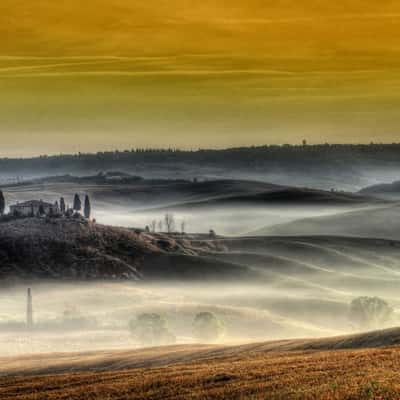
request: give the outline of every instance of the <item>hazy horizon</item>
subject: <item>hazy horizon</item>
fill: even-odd
[[[44,157],[72,156],[81,155],[93,155],[103,153],[110,153],[117,152],[121,153],[139,150],[150,151],[158,151],[169,150],[185,152],[218,151],[229,150],[233,149],[273,147],[284,147],[289,145],[295,147],[304,147],[303,140],[306,140],[306,146],[312,147],[325,146],[341,146],[352,145],[356,146],[381,145],[386,146],[399,145],[400,141],[375,142],[371,141],[337,142],[327,143],[329,142],[309,142],[305,139],[304,139],[297,143],[285,143],[287,142],[277,143],[246,144],[235,146],[224,146],[192,147],[159,146],[154,147],[148,146],[142,147],[138,146],[124,147],[113,147],[113,146],[98,148],[89,148],[85,151],[84,149],[78,148],[74,151],[56,151],[44,153],[45,152],[19,153],[17,151],[13,154],[4,154],[0,148],[0,159],[34,159]]]

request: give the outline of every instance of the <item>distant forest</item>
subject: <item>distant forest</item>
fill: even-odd
[[[118,168],[130,170],[148,164],[164,164],[170,166],[189,163],[201,167],[210,166],[226,168],[282,168],[286,169],[306,167],[311,168],[319,166],[330,167],[348,165],[393,166],[400,165],[400,143],[392,144],[373,144],[365,145],[359,144],[353,145],[345,144],[303,145],[280,145],[234,148],[219,150],[205,150],[187,151],[175,149],[136,149],[124,151],[100,152],[91,154],[81,153],[73,155],[40,156],[35,158],[19,159],[4,158],[0,159],[0,170],[4,173],[14,173],[18,171],[29,171],[52,170],[56,171],[105,170]]]

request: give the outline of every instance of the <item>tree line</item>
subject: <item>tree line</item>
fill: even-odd
[[[169,149],[134,149],[123,151],[88,153],[80,153],[72,155],[39,156],[35,158],[20,159],[0,158],[0,167],[3,172],[27,171],[60,170],[101,170],[113,168],[133,167],[138,164],[155,163],[167,164],[194,163],[199,165],[244,166],[256,166],[282,164],[290,167],[303,164],[312,165],[321,163],[325,164],[356,163],[364,162],[400,164],[400,143],[384,144],[326,144],[313,145],[290,145],[292,144],[243,147],[224,149],[207,149],[191,150]]]

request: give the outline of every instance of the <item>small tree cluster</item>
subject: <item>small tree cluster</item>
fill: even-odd
[[[163,220],[156,221],[158,220],[152,220],[150,224],[151,225],[146,226],[146,231],[154,233],[158,230],[160,232],[162,232],[165,226],[165,228],[166,232],[170,234],[176,231],[176,223],[174,214],[170,213],[166,213],[163,219]],[[182,235],[185,234],[187,225],[185,220],[181,220],[179,227],[180,227],[180,232]]]
[[[82,202],[80,197],[78,193],[74,195],[72,210],[72,214],[74,212],[78,214],[81,212],[82,208]],[[91,215],[91,203],[90,198],[87,194],[85,197],[83,209],[83,214],[86,219],[90,219]],[[70,216],[71,212],[69,207],[66,203],[64,197],[60,198],[59,206],[60,212],[64,215]]]
[[[143,313],[129,322],[129,329],[133,337],[143,346],[149,346],[168,345],[176,342],[176,337],[171,331],[165,318],[156,313]],[[224,325],[212,312],[201,312],[196,315],[193,321],[193,333],[197,341],[210,342],[218,340],[223,334],[225,330]]]

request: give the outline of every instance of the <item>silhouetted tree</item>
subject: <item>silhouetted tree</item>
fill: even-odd
[[[132,335],[143,345],[165,345],[174,343],[176,339],[169,329],[166,320],[158,314],[154,313],[144,313],[129,322],[129,329]]]
[[[2,191],[0,191],[0,215],[4,215],[5,209],[5,200],[4,195]]]
[[[157,221],[155,220],[154,219],[151,223],[151,229],[152,233],[155,233],[156,231],[157,225]]]
[[[66,210],[66,206],[65,201],[63,197],[61,197],[60,200],[60,209],[61,213],[63,213],[64,214]]]
[[[73,204],[73,209],[77,212],[79,212],[82,208],[82,206],[80,198],[78,194],[75,194]]]
[[[40,203],[38,212],[39,216],[41,216],[45,215],[45,210],[43,204],[41,204]]]
[[[374,329],[381,328],[383,324],[387,322],[393,314],[393,310],[384,299],[376,297],[358,297],[351,302],[350,307],[350,316],[351,322],[355,324],[362,329]]]
[[[193,324],[193,331],[195,336],[198,340],[205,341],[212,341],[218,339],[222,335],[224,330],[224,326],[220,320],[211,312],[199,312],[195,317]]]
[[[186,227],[186,223],[185,220],[182,220],[181,223],[181,233],[182,235],[185,234]]]
[[[90,219],[91,213],[91,206],[90,199],[88,195],[85,196],[84,210],[84,214],[85,218]]]

